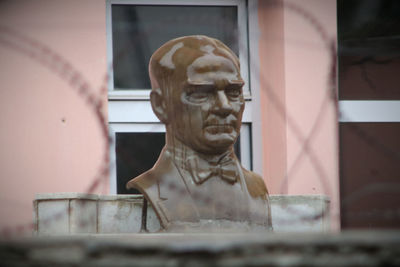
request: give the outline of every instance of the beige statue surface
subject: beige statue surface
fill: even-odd
[[[233,146],[239,136],[242,116],[245,104],[242,89],[244,82],[240,74],[240,67],[238,58],[228,47],[218,40],[205,36],[198,36],[188,36],[170,40],[155,51],[150,60],[149,69],[152,88],[150,96],[153,111],[166,126],[166,144],[153,168],[128,182],[127,188],[137,188],[152,205],[159,219],[162,228],[166,231],[179,231],[236,230],[271,229],[270,208],[267,189],[262,178],[258,175],[242,167],[233,150]]]

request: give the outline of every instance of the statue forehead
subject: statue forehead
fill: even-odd
[[[197,59],[206,55],[207,55],[211,58],[207,62],[213,63],[212,57],[214,57],[216,61],[218,57],[222,60],[228,60],[232,62],[236,69],[239,69],[237,58],[230,49],[215,39],[206,36],[202,36],[188,36],[174,39],[166,43],[157,50],[153,55],[152,60],[156,61],[159,65],[159,67],[176,72],[186,71],[186,68],[190,65]]]

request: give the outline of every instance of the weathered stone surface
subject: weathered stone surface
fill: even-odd
[[[97,200],[87,199],[71,199],[69,202],[69,223],[70,233],[97,233]]]
[[[34,202],[34,222],[36,226],[35,233],[43,235],[55,235],[73,233],[97,233],[97,205],[98,195],[81,193],[48,193],[46,194],[36,194]]]
[[[400,232],[387,232],[363,231],[361,232],[344,232],[340,234],[282,234],[267,233],[261,234],[146,234],[100,235],[75,235],[52,237],[39,237],[0,241],[0,257],[2,266],[325,266],[400,266]]]
[[[98,233],[137,233],[140,231],[141,223],[143,199],[141,196],[125,195],[119,196],[114,195],[110,196],[99,196],[98,205]]]
[[[153,233],[159,231],[161,227],[159,221],[155,212],[153,208],[149,205],[148,207],[147,214],[147,230],[151,233]]]
[[[328,197],[323,195],[271,195],[270,199],[271,203],[271,213],[274,230],[280,232],[322,232],[329,231],[330,227],[330,222],[329,205],[330,201]]]
[[[69,200],[61,199],[55,199],[50,201],[41,201],[39,205],[35,205],[37,206],[35,214],[37,228],[37,232],[44,235],[51,235],[56,233],[61,234],[69,234]]]
[[[139,233],[141,229],[142,219],[143,195],[101,195],[74,193],[58,193],[56,194],[43,194],[37,195],[34,204],[34,220],[37,225],[37,233],[41,235],[49,235],[83,233]],[[329,200],[326,196],[312,195],[271,195],[270,197],[272,220],[273,227],[275,232],[323,232],[329,230]],[[151,232],[156,232],[160,230],[160,224],[154,211],[150,205],[147,210],[147,229]]]

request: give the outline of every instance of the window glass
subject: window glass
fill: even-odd
[[[400,1],[396,0],[357,0],[351,1],[341,0],[337,2],[338,4],[338,30],[339,52],[339,100],[396,100],[400,99],[400,77],[399,73],[400,67]]]
[[[400,125],[399,121],[400,93],[399,87],[400,81],[400,0],[355,0],[351,1],[337,0],[339,59],[339,102],[342,120],[339,126],[340,144],[340,167],[341,221],[343,229],[354,228],[400,228],[398,203],[400,202],[400,185],[399,181],[400,165]]]
[[[127,190],[125,187],[126,183],[133,178],[152,168],[165,144],[165,133],[116,133],[116,157],[117,179],[117,193],[119,194],[140,193],[135,190]]]
[[[340,145],[341,149],[340,156],[341,187],[340,191],[341,195],[341,214],[342,228],[399,228],[400,224],[400,211],[399,207],[400,199],[400,152],[400,123],[340,123]]]
[[[228,46],[238,55],[238,39],[237,6],[166,6],[144,5],[118,5],[112,4],[112,34],[114,85],[114,90],[135,89],[150,89],[150,83],[148,75],[148,63],[152,53],[165,42],[172,39],[180,36],[201,34],[216,38],[220,40]]]

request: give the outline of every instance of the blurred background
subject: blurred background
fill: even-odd
[[[36,193],[65,192],[88,192],[102,194],[132,194],[137,192],[124,189],[127,181],[153,166],[164,143],[164,127],[153,114],[149,101],[148,60],[155,49],[170,39],[186,35],[203,34],[219,39],[229,46],[240,57],[242,77],[247,81],[244,90],[246,104],[241,135],[234,149],[244,166],[262,175],[271,194],[308,195],[327,195],[331,201],[331,230],[362,228],[398,228],[400,224],[400,79],[398,74],[400,70],[400,2],[393,0],[334,1],[308,0],[257,1],[253,0],[200,1],[100,1],[94,0],[76,1],[0,1],[0,128],[0,227],[4,229],[32,223],[32,202]]]

